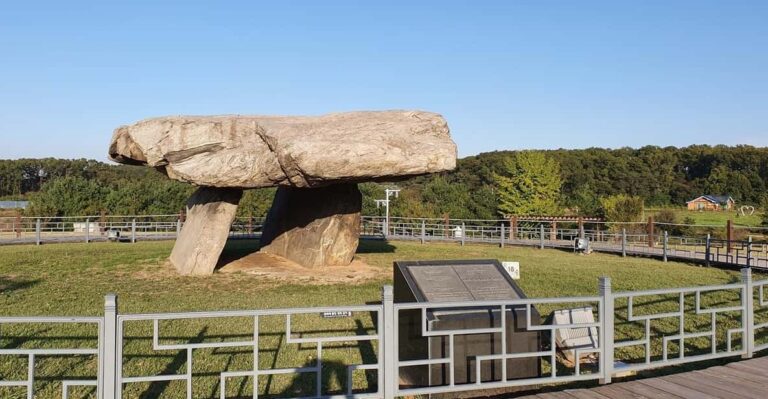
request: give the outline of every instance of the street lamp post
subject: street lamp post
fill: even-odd
[[[385,220],[383,224],[383,232],[385,238],[389,235],[389,208],[390,198],[393,194],[395,198],[399,197],[400,189],[385,189],[385,199],[375,200],[377,208],[384,204],[385,210]]]

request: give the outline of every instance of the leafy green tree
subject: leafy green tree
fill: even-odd
[[[89,214],[98,214],[103,208],[109,190],[93,180],[88,180],[82,177],[62,177],[48,182],[43,185],[40,191],[30,196],[30,205],[26,213],[36,216],[71,216]]]
[[[764,195],[761,202],[760,208],[758,211],[762,212],[762,225],[764,226],[768,226],[768,195]]]
[[[644,200],[638,196],[632,196],[620,194],[600,199],[603,209],[603,213],[607,222],[639,222],[642,218],[644,207]]]
[[[239,204],[237,214],[242,217],[264,217],[270,209],[276,190],[275,188],[262,188],[260,189],[255,189],[245,190],[242,198]]]
[[[510,157],[505,160],[503,173],[493,175],[499,199],[498,208],[500,213],[506,215],[552,215],[560,213],[559,203],[561,185],[560,168],[558,162],[539,151],[523,151],[517,153],[514,157]]]

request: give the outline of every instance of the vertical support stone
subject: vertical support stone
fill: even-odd
[[[463,246],[465,245],[466,235],[466,227],[464,222],[462,222],[461,227],[461,246]]]
[[[89,243],[90,241],[90,218],[86,218],[85,227],[85,243]]]
[[[201,187],[195,191],[187,202],[188,212],[188,219],[183,225],[170,256],[170,261],[180,274],[209,275],[213,272],[229,235],[231,225],[235,217],[237,206],[242,196],[242,190],[221,188]]]
[[[382,298],[383,326],[379,327],[383,329],[383,373],[384,377],[383,390],[383,395],[384,399],[394,399],[397,386],[398,374],[397,359],[396,354],[398,348],[395,342],[395,327],[398,323],[395,319],[394,302],[393,287],[389,285],[385,285],[382,289]]]
[[[706,266],[710,266],[711,251],[711,235],[712,234],[708,233],[706,238],[705,249],[705,264]]]
[[[422,219],[421,228],[421,244],[425,244],[426,240],[426,223],[424,219]]]
[[[500,225],[500,247],[503,248],[504,248],[505,244],[505,228],[503,220]]]
[[[585,237],[584,221],[582,216],[579,216],[577,222],[578,220],[578,224],[579,238],[584,239]]]
[[[668,261],[668,232],[665,230],[663,233],[663,261],[666,262]]]
[[[599,380],[600,384],[610,384],[612,378],[614,362],[614,299],[612,293],[611,281],[610,277],[603,276],[599,278],[599,295],[601,298],[601,307],[599,317],[601,323],[599,344],[602,349],[601,351],[600,364],[602,378]]]
[[[753,240],[751,234],[748,238],[747,249],[747,258],[746,263],[747,267],[751,267],[751,262],[753,246]]]
[[[744,333],[743,335],[742,344],[745,351],[741,358],[747,359],[753,357],[754,347],[754,292],[751,268],[747,267],[741,269],[741,274],[742,284],[744,284],[744,290],[741,296],[743,309],[742,314],[742,325]]]
[[[544,223],[540,224],[540,249],[544,249],[545,244],[544,243],[544,232],[545,234],[544,224],[542,224]]]
[[[445,239],[449,239],[450,237],[450,232],[449,215],[450,214],[446,213],[443,215],[444,221],[444,233],[443,235]]]
[[[131,243],[135,243],[136,241],[136,220],[134,217],[131,222]]]
[[[622,253],[622,257],[626,257],[627,253],[626,254],[627,237],[626,232],[626,228],[622,228],[622,238],[621,245]]]
[[[102,390],[101,395],[101,399],[112,399],[119,396],[116,390],[120,388],[116,382],[116,375],[117,367],[119,367],[120,359],[117,359],[117,317],[118,313],[117,304],[117,296],[112,293],[105,295],[105,305],[103,329],[103,340],[100,357],[100,366],[102,378],[101,385]]]
[[[277,255],[291,260],[306,267],[345,266],[351,262],[359,243],[361,224],[362,195],[355,183],[344,183],[315,188],[303,188],[279,187],[264,225],[261,238],[261,252]]]
[[[654,219],[652,215],[648,217],[647,227],[648,247],[653,248],[655,244],[654,229]]]

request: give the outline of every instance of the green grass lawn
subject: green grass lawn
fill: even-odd
[[[727,220],[731,219],[735,225],[755,227],[761,227],[763,215],[761,210],[756,210],[754,214],[741,216],[738,210],[730,211],[694,211],[683,208],[671,208],[677,216],[678,223],[684,223],[685,218],[691,218],[696,225],[707,225],[726,226]],[[646,215],[651,215],[661,210],[657,208],[645,210]]]
[[[121,243],[62,244],[0,247],[0,314],[4,316],[21,315],[102,315],[104,294],[111,292],[118,293],[120,313],[135,313],[321,306],[378,303],[382,285],[391,281],[371,281],[355,285],[299,285],[271,280],[247,273],[219,274],[203,277],[178,277],[166,262],[173,242],[140,242],[135,244]],[[493,246],[369,241],[361,244],[358,256],[369,264],[390,271],[394,260],[494,258],[521,262],[520,285],[529,297],[596,296],[599,276],[611,276],[615,291],[739,282],[739,272],[642,258],[623,258],[607,254],[576,255],[568,252],[515,247],[502,249]],[[181,374],[187,369],[184,351],[152,351],[152,323],[139,321],[126,323],[125,375]],[[11,325],[0,328],[0,346],[7,348],[56,347],[95,347],[96,329],[76,326]],[[253,319],[248,317],[161,323],[161,343],[242,341],[253,335]],[[313,366],[317,350],[313,344],[285,345],[284,319],[281,315],[260,318],[259,368]],[[252,349],[247,347],[195,350],[193,370],[195,398],[218,397],[218,372],[227,371],[252,369]],[[43,357],[36,363],[38,398],[60,398],[60,380],[93,377],[97,361],[88,356],[71,359]],[[376,345],[336,344],[323,349],[324,393],[338,393],[345,385],[345,364],[376,361]],[[324,320],[313,314],[294,318],[295,330],[307,334],[330,327],[351,334],[373,333],[375,325],[367,313],[351,319]],[[307,374],[297,377],[289,375],[258,379],[259,394],[313,395],[314,375]],[[183,382],[126,385],[124,398],[175,398],[184,396]],[[0,380],[25,379],[25,358],[0,355]],[[638,325],[626,322],[626,306],[617,300],[617,339],[637,338]],[[665,312],[672,304],[669,297],[647,297],[635,304],[636,312]],[[253,382],[246,377],[227,380],[229,398],[251,395]],[[716,293],[703,299],[709,304],[730,304],[739,299],[731,293]],[[227,251],[236,253],[254,250],[256,243],[249,241],[230,241]],[[361,371],[354,374],[354,387],[362,389],[375,384],[370,374]],[[24,398],[24,389],[0,388],[0,398]],[[686,318],[686,330],[707,328],[708,319]],[[654,331],[663,334],[676,328],[677,320],[655,324]],[[723,326],[736,326],[736,316],[722,320]],[[628,348],[627,356],[641,356],[637,348]],[[75,390],[78,395],[89,398],[89,389]],[[692,311],[693,297],[686,299],[686,308]],[[660,352],[660,345],[654,344],[654,356]],[[551,309],[543,306],[539,310],[546,315]],[[693,341],[687,351],[697,350]]]

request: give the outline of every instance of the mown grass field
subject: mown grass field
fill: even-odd
[[[763,211],[758,209],[751,215],[747,214],[742,216],[738,210],[728,211],[698,211],[688,210],[684,208],[668,208],[675,212],[677,217],[678,223],[684,223],[686,218],[691,218],[696,225],[705,225],[726,226],[727,220],[731,219],[735,225],[755,227],[759,227],[762,225]],[[660,211],[662,208],[652,208],[645,210],[646,215],[652,215]]]
[[[119,243],[65,244],[0,247],[0,315],[75,316],[102,315],[104,294],[111,292],[119,294],[119,313],[173,312],[235,309],[255,309],[379,303],[381,286],[388,279],[353,285],[301,285],[265,279],[248,273],[220,274],[204,277],[178,277],[166,262],[173,242],[140,242],[135,244]],[[606,254],[576,255],[563,251],[452,244],[368,241],[361,244],[358,256],[368,264],[390,271],[393,260],[496,258],[521,262],[521,287],[529,297],[596,296],[599,276],[611,276],[615,291],[739,282],[739,272],[642,258],[623,258]],[[186,373],[186,352],[177,350],[152,351],[152,322],[126,322],[124,376]],[[161,323],[161,343],[242,341],[252,339],[254,320],[250,316]],[[75,326],[10,325],[0,327],[0,347],[7,348],[61,347],[95,347],[96,328]],[[316,360],[316,348],[313,344],[285,345],[284,316],[260,317],[259,368],[312,367]],[[194,398],[218,397],[220,371],[252,370],[254,353],[251,347],[194,350]],[[59,398],[62,379],[93,378],[97,361],[89,355],[72,359],[41,356],[36,367],[38,398]],[[323,393],[341,393],[346,383],[346,364],[376,362],[377,344],[333,344],[323,348]],[[315,314],[293,318],[297,334],[366,334],[375,332],[373,318],[366,313],[347,319],[322,320]],[[290,375],[258,378],[259,397],[314,395],[314,374],[308,373],[297,377]],[[126,384],[124,398],[181,398],[185,393],[183,381]],[[26,379],[26,358],[0,355],[0,380]],[[637,338],[642,326],[626,322],[626,304],[617,300],[617,339]],[[646,297],[634,304],[637,312],[663,312],[675,307],[674,297]],[[250,378],[234,378],[227,380],[227,397],[246,397],[252,394],[253,382]],[[704,296],[706,305],[726,306],[739,300],[733,292],[720,292]],[[353,375],[354,388],[364,390],[376,384],[372,374],[360,371]],[[709,318],[691,317],[685,319],[687,332],[708,328]],[[252,241],[235,241],[228,243],[228,252],[243,253],[256,249]],[[655,324],[654,333],[666,334],[677,329],[677,318]],[[23,388],[0,388],[0,398],[25,398]],[[686,341],[687,354],[707,349],[707,342]],[[718,320],[724,328],[737,326],[738,313]],[[640,347],[627,348],[626,357],[642,358]],[[74,397],[92,397],[91,389],[77,388]],[[686,309],[693,311],[693,298],[686,298]],[[660,343],[653,342],[654,357],[660,353]],[[718,330],[720,345],[724,345],[724,331]],[[540,306],[539,310],[545,315],[552,309]]]

